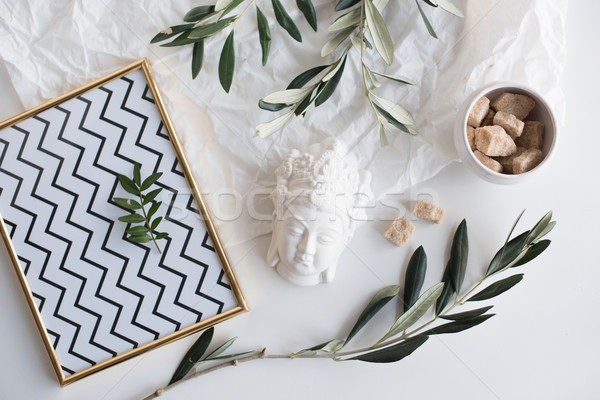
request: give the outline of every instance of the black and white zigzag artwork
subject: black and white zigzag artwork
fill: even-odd
[[[0,211],[55,354],[66,377],[123,354],[238,306],[236,299],[183,172],[143,71],[139,69],[28,118],[0,132]],[[131,176],[136,163],[140,163],[143,177],[158,171],[164,173],[157,184],[164,189],[157,199],[163,202],[158,212],[165,216],[159,229],[169,233],[170,238],[159,242],[163,250],[160,254],[152,242],[143,244],[129,242],[124,231],[130,227],[116,218],[128,213],[113,201],[114,197],[129,197],[118,183],[117,174]]]

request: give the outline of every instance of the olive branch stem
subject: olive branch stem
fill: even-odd
[[[400,286],[396,285],[388,286],[380,290],[362,312],[347,338],[343,340],[336,339],[292,354],[268,354],[265,349],[217,357],[227,349],[237,338],[231,339],[203,357],[212,339],[214,327],[205,330],[184,357],[168,385],[155,391],[143,400],[153,399],[177,384],[220,369],[259,359],[292,359],[296,358],[329,359],[336,361],[357,360],[367,362],[389,363],[399,361],[409,355],[419,347],[432,335],[455,333],[477,326],[494,315],[485,313],[494,306],[483,307],[452,315],[452,311],[466,303],[491,299],[508,290],[520,281],[524,274],[517,274],[497,281],[481,289],[487,278],[511,268],[520,266],[536,258],[549,246],[551,240],[540,240],[553,229],[555,222],[550,220],[553,213],[549,212],[531,229],[510,240],[516,221],[504,244],[491,261],[482,279],[460,296],[460,289],[465,273],[468,248],[466,221],[460,224],[455,234],[450,258],[442,281],[420,294],[426,269],[426,256],[422,246],[416,250],[408,263],[404,287],[404,312],[384,337],[372,346],[345,351],[341,350],[367,322],[391,300],[399,296]],[[435,316],[412,330],[407,330],[423,316],[435,304]],[[228,360],[203,369],[197,369],[200,364],[209,361],[223,360]],[[440,319],[452,321],[429,328]],[[455,294],[454,301],[448,306],[450,299]],[[195,367],[194,373],[187,373]]]
[[[144,220],[144,226],[148,229],[148,233],[151,237],[153,242],[158,250],[159,254],[163,254],[157,242],[156,237],[150,225],[150,220],[146,211],[144,204],[144,198],[141,191],[139,193],[139,197],[140,203],[142,206],[141,210],[143,214]]]

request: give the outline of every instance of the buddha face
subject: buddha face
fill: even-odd
[[[271,246],[275,246],[278,254],[276,267],[279,274],[292,283],[306,286],[331,281],[334,275],[337,262],[348,236],[348,230],[344,218],[335,213],[333,209],[316,208],[305,198],[297,198],[285,210],[283,217],[279,216],[274,220],[275,232]]]

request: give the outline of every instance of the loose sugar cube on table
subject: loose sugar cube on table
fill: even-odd
[[[390,226],[388,228],[384,234],[384,237],[397,246],[400,246],[406,242],[412,235],[414,233],[415,227],[411,222],[401,216],[397,216]]]
[[[481,127],[475,130],[475,144],[477,149],[488,156],[508,156],[512,154],[516,151],[516,146],[514,140],[507,134],[503,128],[497,125]]]
[[[513,174],[520,174],[531,170],[537,166],[543,160],[543,155],[541,151],[537,149],[527,149],[520,155],[516,157],[513,161]]]
[[[433,204],[426,202],[422,200],[418,200],[415,205],[413,210],[413,214],[418,217],[424,219],[440,224],[445,213],[444,209]]]
[[[521,136],[515,139],[515,143],[519,146],[530,149],[533,148],[537,149],[542,150],[543,146],[544,134],[544,126],[541,122],[535,121],[524,121],[524,127],[523,132]]]
[[[524,120],[532,109],[535,107],[535,102],[531,97],[524,95],[506,92],[503,93],[491,103],[491,106],[496,112],[501,111],[514,115],[518,120]]]
[[[519,137],[522,133],[524,128],[524,124],[522,120],[517,119],[514,115],[506,113],[502,111],[498,111],[495,115],[493,119],[493,124],[498,125],[505,129],[506,132],[513,138]]]
[[[470,110],[467,121],[467,124],[475,127],[479,127],[484,119],[488,113],[490,100],[484,96],[479,98]]]

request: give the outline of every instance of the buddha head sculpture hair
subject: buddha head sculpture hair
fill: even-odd
[[[266,260],[281,276],[294,284],[308,286],[333,280],[338,259],[346,243],[350,241],[356,227],[366,220],[365,207],[372,197],[370,186],[371,175],[368,171],[358,170],[356,164],[344,159],[348,149],[342,142],[334,138],[329,138],[320,143],[312,145],[304,152],[295,149],[290,151],[286,158],[276,171],[277,185],[270,195],[274,204],[273,221],[273,234]]]

